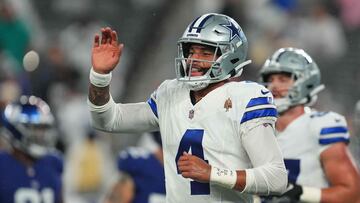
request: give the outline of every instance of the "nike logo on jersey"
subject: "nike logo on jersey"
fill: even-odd
[[[270,92],[270,91],[265,90],[261,90],[261,93],[264,95]]]

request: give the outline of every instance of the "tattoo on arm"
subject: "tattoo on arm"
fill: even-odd
[[[89,89],[89,93],[88,97],[91,103],[92,103],[98,106],[101,106],[107,103],[109,100],[110,99],[109,86],[103,87],[99,87],[95,86],[92,84],[90,84]]]

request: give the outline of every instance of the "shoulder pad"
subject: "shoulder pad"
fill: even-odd
[[[263,86],[257,83],[243,83],[247,85],[246,86],[244,93],[245,99],[244,97],[245,102],[243,118],[242,116],[240,123],[243,123],[254,119],[267,117],[268,118],[272,118],[272,119],[277,117],[277,111],[274,102],[273,96],[270,91]]]
[[[349,141],[349,134],[347,124],[345,118],[341,115],[337,113],[333,112],[312,112],[310,115],[311,123],[311,127],[313,131],[315,133],[319,140],[319,144],[324,145],[332,144],[335,143],[340,142],[344,142],[348,143]]]

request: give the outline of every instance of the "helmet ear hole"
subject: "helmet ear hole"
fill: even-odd
[[[241,59],[237,58],[233,58],[235,59],[231,59],[230,62],[233,64],[235,64]]]

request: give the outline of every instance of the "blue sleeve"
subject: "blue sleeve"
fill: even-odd
[[[158,118],[158,114],[157,107],[156,99],[152,96],[147,100],[147,102],[149,105],[154,115]]]

